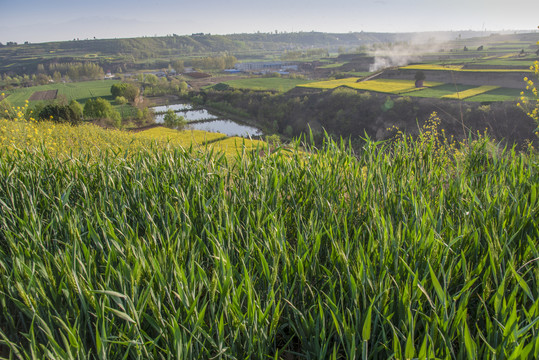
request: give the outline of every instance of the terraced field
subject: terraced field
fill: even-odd
[[[476,87],[466,90],[462,91],[458,91],[452,94],[450,94],[443,96],[443,98],[452,99],[464,99],[479,95],[499,88],[499,86],[478,86],[480,87]]]
[[[356,83],[359,79],[360,78],[354,77],[349,77],[349,78],[330,80],[314,82],[304,84],[296,85],[299,87],[311,88],[320,89],[334,89],[341,86],[345,86]]]
[[[487,102],[508,101],[516,101],[520,96],[520,90],[516,89],[504,88],[498,88],[488,92],[465,99],[465,101],[482,102]],[[531,97],[532,96],[531,91],[528,95]]]
[[[418,91],[422,88],[415,88],[415,81],[409,80],[385,79],[378,79],[376,80],[371,80],[349,84],[345,85],[348,87],[359,90],[373,91],[377,92],[395,94],[400,94],[409,92],[414,91]],[[443,83],[431,82],[424,82],[423,86],[427,88],[440,85]]]
[[[310,83],[312,81],[300,79],[278,78],[249,78],[245,79],[231,80],[223,82],[229,86],[236,89],[261,90],[272,90],[281,92],[285,92],[290,90],[297,86],[299,86]]]
[[[189,130],[179,131],[163,127],[157,127],[136,133],[127,132],[116,130],[106,130],[90,124],[81,125],[76,127],[67,125],[44,122],[28,122],[0,119],[0,148],[9,149],[19,149],[23,147],[38,152],[46,150],[58,157],[72,156],[82,152],[97,151],[97,154],[104,151],[121,152],[132,154],[147,148],[194,148],[201,151],[214,150],[222,150],[228,155],[233,155],[238,151],[252,151],[258,146],[265,147],[264,141],[239,138],[230,138],[223,134],[196,130]]]
[[[406,92],[406,96],[418,97],[429,98],[441,98],[445,96],[450,95],[458,91],[464,91],[476,87],[472,85],[452,84],[443,84],[438,86],[407,93]]]

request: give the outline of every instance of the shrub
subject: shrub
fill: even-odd
[[[119,127],[121,124],[121,115],[117,111],[113,109],[112,105],[106,100],[101,98],[91,99],[86,102],[84,108],[84,116],[91,119],[108,119],[113,121],[114,126]]]
[[[532,79],[525,77],[524,80],[526,84],[526,89],[532,92],[533,96],[525,96],[524,92],[521,92],[520,102],[516,105],[526,112],[526,114],[530,117],[537,123],[538,127],[536,130],[536,135],[539,136],[539,99],[537,86]],[[539,78],[539,61],[535,61],[535,63],[530,68],[534,73],[535,77]]]
[[[49,104],[44,107],[38,114],[38,119],[43,121],[44,120],[50,120],[59,123],[69,123],[75,125],[81,123],[81,114],[76,112],[71,106],[67,105]]]

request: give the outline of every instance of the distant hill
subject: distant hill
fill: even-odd
[[[323,48],[333,52],[342,49],[352,49],[377,43],[387,43],[421,41],[438,43],[457,39],[461,40],[489,36],[506,36],[509,40],[528,41],[533,42],[533,38],[537,38],[538,34],[520,34],[500,35],[474,31],[450,32],[391,33],[356,32],[339,34],[316,32],[237,34],[223,35],[197,34],[186,36],[173,35],[160,37],[148,37],[113,39],[91,39],[31,44],[10,44],[0,46],[0,73],[35,73],[38,64],[60,63],[78,61],[88,61],[95,62],[103,66],[123,64],[152,64],[158,67],[168,64],[170,59],[209,55],[217,53],[231,53],[240,58],[267,53],[301,49]]]

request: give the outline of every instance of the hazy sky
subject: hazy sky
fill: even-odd
[[[305,31],[344,32],[366,31],[381,32],[437,31],[442,30],[536,30],[539,23],[539,0],[383,0],[276,0],[270,1],[248,0],[150,0],[146,1],[108,0],[81,1],[77,0],[0,0],[0,42],[15,41],[20,43],[25,41],[36,42],[92,38],[109,38],[174,34],[182,35],[200,32],[218,34],[284,31],[289,32]]]

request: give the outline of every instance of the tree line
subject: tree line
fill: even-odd
[[[448,136],[463,138],[478,131],[484,132],[486,127],[496,139],[504,139],[509,143],[517,142],[523,143],[533,135],[534,125],[520,109],[513,102],[485,105],[474,103],[384,95],[375,93],[363,92],[345,88],[339,88],[332,91],[293,91],[281,94],[271,92],[230,90],[219,91],[211,90],[191,95],[191,102],[224,110],[235,109],[229,112],[255,122],[269,133],[275,133],[290,137],[305,135],[313,132],[318,139],[323,139],[326,131],[330,136],[358,139],[366,135],[378,140],[392,137],[396,133],[392,129],[398,128],[410,134],[417,134],[419,127],[436,111],[442,120],[442,126]]]

